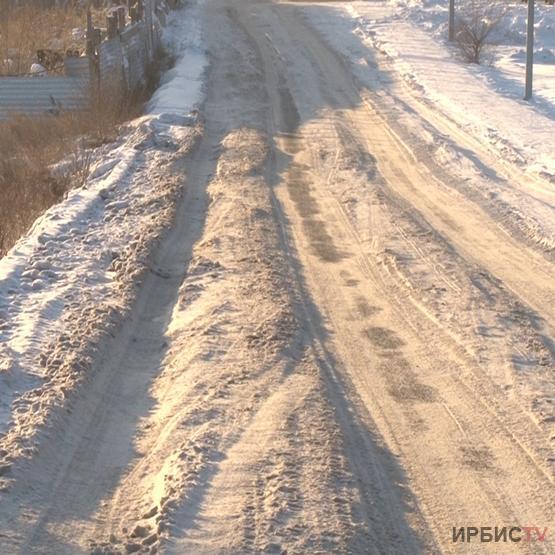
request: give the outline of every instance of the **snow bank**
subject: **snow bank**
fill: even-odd
[[[520,2],[502,2],[503,7],[507,10],[491,41],[496,44],[480,74],[500,93],[513,98],[521,98],[523,93],[525,70],[525,53],[527,18],[527,4]],[[555,7],[547,5],[542,2],[536,2],[534,59],[535,63],[535,80],[534,87],[537,107],[542,109],[555,119]],[[409,20],[428,32],[438,41],[446,44],[448,24],[448,0],[396,0],[394,4],[396,17]],[[457,51],[451,50],[454,56]]]
[[[151,115],[162,116],[169,114],[183,116],[188,114],[202,99],[203,74],[207,64],[206,54],[202,47],[201,29],[199,23],[198,6],[195,5],[187,11],[189,17],[172,17],[164,34],[165,45],[167,50],[177,54],[177,59],[174,68],[167,72],[162,78],[159,89],[155,92],[149,104],[148,111]]]
[[[167,47],[177,58],[176,67],[164,76],[162,86],[150,102],[148,114],[128,124],[117,141],[94,151],[92,172],[85,187],[71,191],[64,201],[48,210],[0,262],[0,435],[0,466],[7,452],[12,458],[32,450],[37,430],[66,399],[84,377],[103,338],[110,334],[129,312],[141,276],[149,267],[151,254],[164,229],[171,224],[175,204],[181,190],[181,179],[172,173],[172,162],[191,150],[199,135],[195,112],[202,99],[202,81],[206,59],[200,47],[197,6],[193,5],[171,15],[163,36]]]

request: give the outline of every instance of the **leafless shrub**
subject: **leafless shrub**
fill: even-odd
[[[87,114],[90,116],[87,125],[88,138],[91,146],[101,145],[113,141],[116,136],[117,124],[122,122],[128,119],[122,98],[116,87],[105,87],[100,91],[92,92],[88,105]]]
[[[492,37],[494,33],[498,28],[506,13],[506,7],[500,3],[489,0],[469,0],[461,7],[456,24],[456,44],[465,60],[470,63],[478,64],[481,62],[484,55],[493,45]]]
[[[74,187],[85,187],[87,183],[90,173],[91,165],[93,157],[93,153],[92,149],[87,147],[88,146],[84,140],[80,140],[75,142],[75,147],[68,157],[68,162],[62,175],[64,176],[66,183],[66,189]]]

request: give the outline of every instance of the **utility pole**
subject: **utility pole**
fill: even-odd
[[[449,25],[448,29],[449,35],[449,42],[453,42],[455,38],[455,0],[449,0]]]
[[[523,99],[530,100],[532,96],[533,70],[534,31],[534,20],[535,4],[534,0],[528,0],[527,33],[526,64],[525,94]]]

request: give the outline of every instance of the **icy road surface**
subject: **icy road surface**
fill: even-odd
[[[50,211],[0,264],[0,553],[42,554],[133,553],[207,554],[280,553],[555,553],[555,393],[553,329],[555,325],[554,186],[548,171],[554,161],[545,150],[535,172],[517,141],[526,137],[526,113],[549,129],[549,117],[505,97],[498,114],[513,112],[523,134],[482,135],[471,104],[457,112],[455,102],[424,94],[441,84],[430,72],[430,59],[449,68],[451,79],[490,94],[481,80],[452,63],[431,42],[408,67],[398,44],[391,46],[383,19],[392,6],[381,3],[293,3],[207,0],[178,12],[166,34],[180,57],[144,118],[131,124],[118,143],[100,152],[90,184]],[[452,544],[452,527],[532,526],[548,530],[545,542]],[[428,40],[400,21],[413,45]]]

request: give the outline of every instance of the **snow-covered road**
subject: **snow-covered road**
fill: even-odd
[[[408,21],[391,17],[391,5],[379,2],[305,4],[242,0],[204,1],[175,14],[167,34],[180,58],[150,106],[150,114],[131,124],[118,143],[99,152],[91,183],[48,213],[0,264],[0,553],[468,553],[554,553],[555,396],[554,359],[555,294],[553,144],[530,149],[526,133],[532,119],[551,137],[554,121],[542,109],[504,98],[449,58],[434,40]],[[535,526],[549,531],[543,543],[452,544],[453,526]],[[464,82],[466,93],[459,108],[432,69],[448,74],[454,92]],[[470,99],[479,92],[495,113],[478,114]],[[510,111],[519,123],[518,133],[502,115]]]

